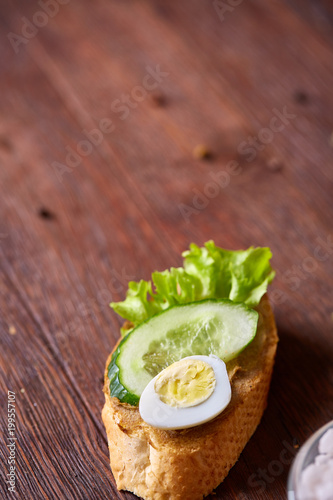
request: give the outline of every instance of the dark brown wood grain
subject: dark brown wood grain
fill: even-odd
[[[35,1],[2,4],[0,57],[1,63],[0,134],[1,215],[0,224],[1,319],[0,414],[2,436],[0,497],[11,498],[5,482],[8,466],[7,392],[16,392],[16,434],[17,496],[26,499],[70,499],[135,498],[130,493],[118,492],[109,468],[107,443],[100,415],[103,403],[102,384],[104,363],[118,336],[120,322],[107,303],[124,297],[129,279],[148,278],[152,270],[181,265],[181,252],[193,241],[200,244],[209,239],[226,248],[244,248],[251,245],[270,245],[277,276],[270,290],[278,325],[280,341],[268,407],[259,427],[214,499],[286,499],[286,481],[291,459],[298,448],[311,433],[333,417],[332,263],[333,259],[332,199],[333,65],[331,23],[333,12],[329,2],[283,2],[245,1],[221,14],[214,2],[145,0],[81,2],[71,0],[14,51],[9,34],[22,35],[23,17],[33,22],[41,8]],[[86,155],[77,152],[93,129],[95,141]],[[272,120],[285,112],[278,131],[272,131]],[[210,154],[198,156],[199,145]],[[250,142],[256,141],[255,149],[249,152]]]

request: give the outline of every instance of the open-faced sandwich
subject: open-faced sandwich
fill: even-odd
[[[130,491],[147,500],[200,500],[221,483],[237,460],[244,447],[258,425],[266,405],[278,338],[273,314],[265,291],[275,275],[269,263],[272,254],[268,248],[251,248],[239,251],[223,250],[209,240],[202,249],[192,243],[190,250],[183,253],[184,267],[152,273],[152,281],[130,282],[126,298],[123,302],[111,303],[112,308],[126,320],[121,331],[122,336],[107,360],[104,385],[105,405],[102,414],[108,438],[111,466],[118,488]]]

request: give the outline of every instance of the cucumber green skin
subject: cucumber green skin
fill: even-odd
[[[130,331],[121,341],[113,354],[108,367],[108,377],[110,382],[109,386],[110,390],[110,394],[112,397],[116,397],[122,402],[127,403],[133,406],[137,406],[139,403],[140,397],[128,391],[121,381],[120,374],[120,369],[117,363],[117,359],[121,351],[122,346],[134,331],[145,323],[149,322],[152,317],[156,317],[171,309],[171,308],[188,306],[192,304],[199,304],[207,302],[213,302],[235,304],[239,304],[228,299],[204,299],[202,300],[184,304],[174,305],[158,313],[144,321]],[[243,347],[242,351],[252,342],[255,336]],[[237,355],[239,355],[241,351],[239,351]]]
[[[128,403],[133,406],[137,406],[139,402],[139,397],[129,392],[122,384],[120,380],[119,375],[120,370],[117,364],[117,359],[120,352],[120,348],[126,338],[126,336],[120,343],[117,348],[113,354],[110,362],[108,368],[108,376],[110,383],[110,394],[112,397],[116,397],[122,402]]]

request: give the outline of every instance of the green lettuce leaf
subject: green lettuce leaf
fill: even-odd
[[[208,241],[203,248],[191,243],[189,251],[183,252],[184,262],[184,267],[174,268],[160,272],[153,272],[151,281],[130,282],[125,301],[109,304],[119,315],[128,320],[135,326],[159,312],[173,305],[191,302],[208,298],[228,298],[236,302],[243,302],[252,307],[256,306],[266,291],[268,285],[273,279],[275,274],[270,265],[269,261],[272,256],[269,248],[250,248],[246,250],[232,251],[217,247],[213,241]],[[123,335],[128,332],[128,328],[122,331]]]
[[[190,246],[190,250],[183,253],[184,261],[184,267],[187,273],[197,277],[205,286],[206,295],[201,298],[228,298],[236,302],[243,302],[252,307],[256,306],[266,291],[269,283],[273,280],[275,273],[272,269],[269,263],[272,254],[269,248],[255,248],[251,247],[246,250],[235,251],[225,250],[216,246],[212,240],[206,243],[204,248],[200,248],[193,244]]]
[[[149,282],[142,280],[138,283],[133,281],[129,282],[128,289],[125,302],[111,303],[111,307],[115,310],[114,311],[124,318],[136,325],[142,322],[149,317],[157,313],[160,309],[156,306],[155,302],[147,299],[149,295],[152,296],[153,294],[150,280]]]

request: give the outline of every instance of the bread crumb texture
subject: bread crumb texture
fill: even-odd
[[[232,398],[230,404],[223,413],[211,421],[190,429],[166,431],[151,427],[141,419],[138,408],[120,403],[118,399],[110,397],[106,370],[104,391],[106,400],[102,415],[106,429],[109,447],[111,468],[118,488],[130,491],[147,500],[201,500],[222,482],[237,459],[259,423],[266,405],[278,338],[273,314],[266,295],[262,300],[258,308],[260,314],[258,332],[253,342],[236,359],[231,361],[227,367],[232,389]],[[107,367],[110,361],[111,354],[105,366]]]

